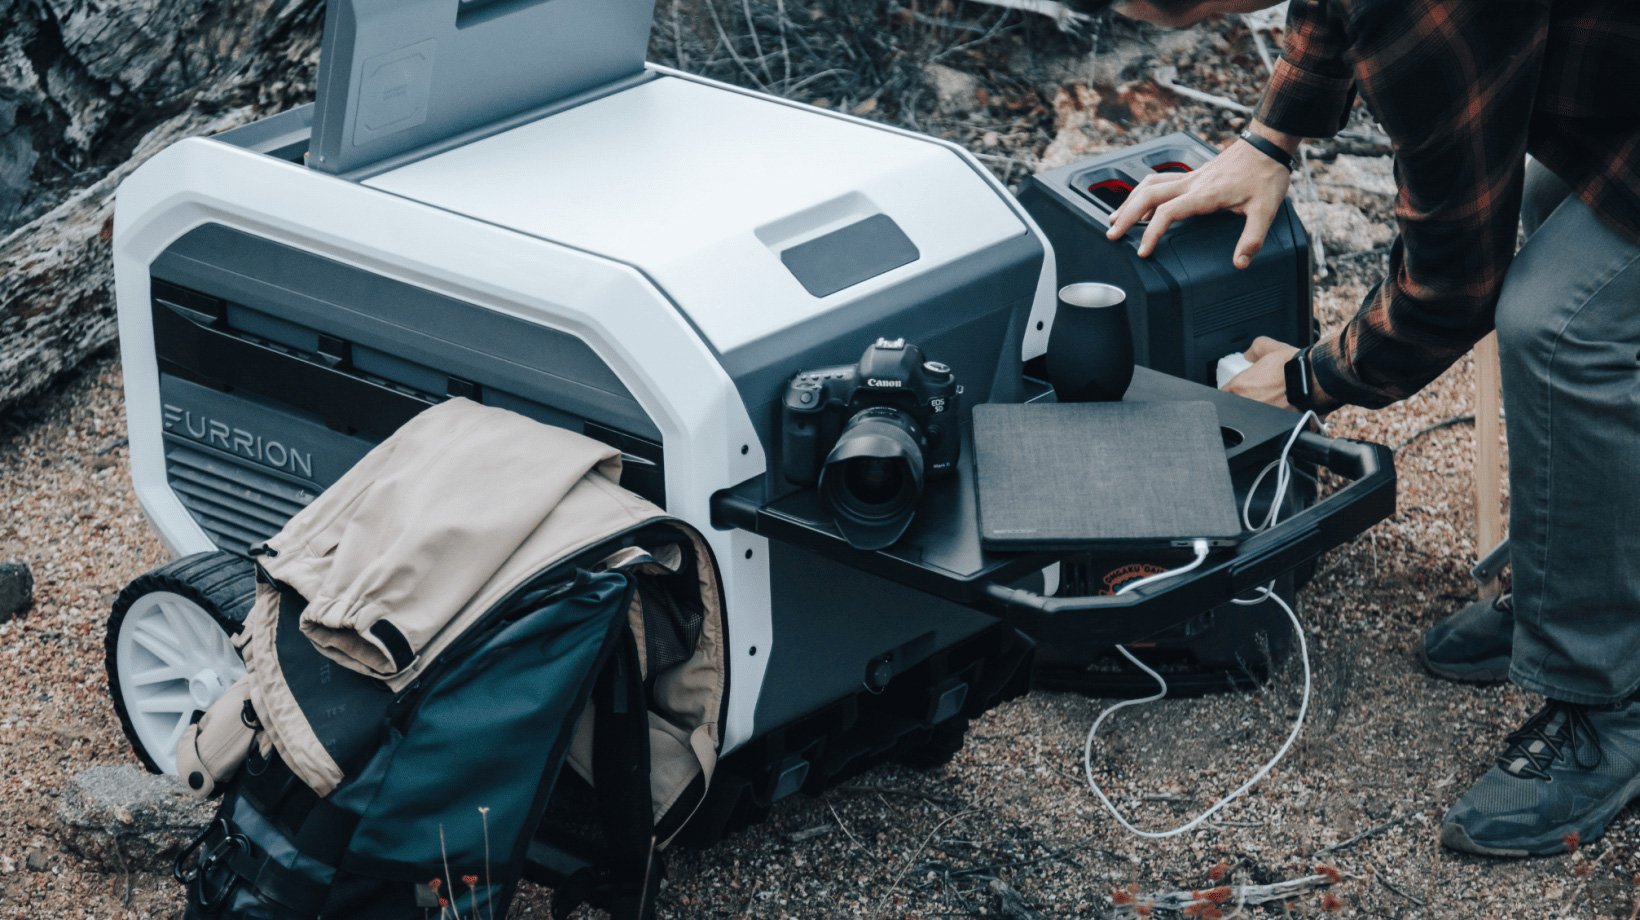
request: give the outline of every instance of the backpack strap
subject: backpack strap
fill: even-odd
[[[648,713],[636,640],[630,628],[621,628],[616,647],[594,683],[589,714],[592,727],[591,781],[602,846],[601,856],[540,841],[530,857],[546,873],[537,879],[553,886],[553,920],[565,920],[583,903],[609,911],[613,920],[651,920],[663,870],[658,852],[651,793]]]
[[[611,888],[607,907],[615,920],[648,920],[654,915],[654,904],[663,872],[659,862],[651,793],[648,713],[636,643],[630,629],[625,629],[614,656],[599,677],[593,693],[594,712],[593,770],[598,809],[604,831]]]

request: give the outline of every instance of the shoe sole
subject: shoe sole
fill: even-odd
[[[1571,825],[1564,826],[1541,838],[1542,843],[1535,848],[1529,844],[1523,847],[1492,846],[1476,843],[1463,826],[1452,822],[1443,821],[1439,833],[1440,842],[1449,849],[1485,856],[1508,858],[1546,857],[1565,854],[1568,850],[1564,842],[1566,836],[1577,833],[1580,846],[1591,844],[1603,837],[1611,822],[1640,795],[1640,775],[1626,784],[1620,792],[1606,801],[1607,808],[1614,800],[1616,805],[1597,826],[1587,831]],[[1595,810],[1594,814],[1600,814],[1605,808]]]
[[[1508,679],[1508,663],[1504,664],[1501,669],[1491,669],[1480,667],[1467,671],[1461,671],[1439,665],[1428,656],[1427,650],[1420,641],[1417,651],[1417,656],[1423,668],[1433,676],[1450,681],[1478,685],[1493,685],[1505,683]]]

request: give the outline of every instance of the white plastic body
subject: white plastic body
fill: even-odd
[[[1031,231],[1021,211],[1000,188],[991,194],[974,179],[988,174],[944,145],[787,105],[770,105],[768,98],[664,75],[632,89],[368,179],[366,185],[639,266],[687,312],[694,325],[720,354],[743,347],[917,276],[933,274],[965,257]],[[877,214],[887,214],[920,250],[918,260],[825,297],[813,297],[781,262],[781,251]]]
[[[750,739],[773,640],[767,542],[750,532],[713,530],[708,505],[713,493],[765,473],[768,464],[744,404],[714,353],[852,303],[913,270],[932,271],[1003,233],[1040,233],[1024,211],[971,155],[948,143],[666,71],[661,79],[359,184],[209,139],[186,139],[154,157],[121,185],[116,209],[114,255],[134,486],[142,506],[171,552],[181,555],[215,548],[168,486],[150,303],[150,266],[174,241],[203,224],[219,224],[580,338],[615,372],[663,434],[668,511],[705,532],[722,571],[729,619],[731,690],[723,733],[726,752]],[[921,250],[925,259],[828,298],[812,298],[781,266],[771,247],[845,224],[863,201],[894,217]],[[1044,352],[1054,303],[1055,265],[1048,251],[1023,352],[1028,358]],[[759,177],[799,157],[815,181],[801,194]],[[732,143],[753,145],[730,160]]]

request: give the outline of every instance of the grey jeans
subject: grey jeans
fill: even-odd
[[[1523,219],[1529,238],[1507,273],[1497,312],[1509,446],[1512,562],[1515,619],[1511,679],[1525,689],[1568,702],[1594,704],[1617,702],[1640,690],[1640,248],[1605,224],[1554,175],[1534,162],[1529,165]]]

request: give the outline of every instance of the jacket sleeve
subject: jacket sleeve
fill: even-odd
[[[1516,248],[1528,129],[1548,26],[1545,4],[1431,0],[1419,5],[1379,4],[1352,22],[1356,71],[1362,96],[1393,142],[1398,193],[1395,210],[1399,236],[1391,250],[1387,274],[1337,336],[1322,340],[1312,353],[1314,375],[1324,392],[1334,400],[1375,409],[1412,395],[1439,376],[1493,328],[1497,301]]]
[[[1348,43],[1344,21],[1337,0],[1292,0],[1289,9],[1284,49],[1254,116],[1259,122],[1284,133],[1310,138],[1331,137],[1345,124],[1354,98],[1354,75],[1346,54]]]

